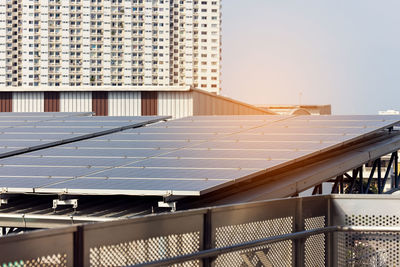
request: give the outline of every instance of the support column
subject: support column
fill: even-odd
[[[394,152],[395,157],[394,162],[394,174],[395,184],[395,188],[399,188],[398,172],[398,152],[396,152],[398,151]]]

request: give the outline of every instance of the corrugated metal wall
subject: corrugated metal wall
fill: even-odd
[[[210,93],[204,93],[197,90],[193,90],[193,115],[259,115],[274,114],[269,112],[268,112],[244,103],[241,103],[224,97],[213,95]]]
[[[94,112],[96,116],[108,116],[108,92],[104,91],[99,91],[95,92],[92,92],[92,111]]]
[[[109,97],[108,104],[108,116],[141,116],[141,92],[109,92],[108,97]]]
[[[92,110],[92,92],[61,92],[60,95],[60,112],[91,112]]]
[[[13,97],[12,104],[13,112],[44,112],[44,93],[42,92],[13,92]]]
[[[158,92],[158,115],[172,116],[172,118],[180,118],[193,115],[193,97],[192,99],[193,93],[191,92]]]
[[[0,112],[12,112],[12,93],[10,92],[0,92]]]
[[[148,115],[158,115],[158,102],[157,100],[158,96],[158,92],[156,91],[144,91],[142,92],[141,93],[141,115],[145,116]]]
[[[8,111],[10,110],[18,112],[41,112],[45,111],[76,112],[95,112],[97,116],[119,116],[162,115],[171,116],[174,118],[178,118],[195,115],[254,115],[277,114],[248,104],[225,97],[216,95],[196,89],[188,91],[124,91],[110,92],[106,91],[86,92],[12,92],[14,93],[3,92],[0,95],[0,111]]]
[[[60,110],[60,93],[58,92],[44,92],[44,112],[59,112]]]

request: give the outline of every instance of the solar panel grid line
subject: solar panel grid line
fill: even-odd
[[[127,180],[134,181],[132,180],[154,181],[160,181],[164,180],[171,181],[230,181],[233,179],[215,178],[192,177],[188,178],[182,178],[164,177],[166,178],[160,177],[155,177],[153,178],[145,177],[98,177],[94,176],[89,178],[83,179],[87,181],[90,180]],[[19,178],[42,179],[62,179],[69,178],[71,177],[63,176],[53,176],[49,177],[45,176],[0,176],[0,178]],[[67,182],[65,181],[60,181],[56,182],[56,181],[47,185],[57,185],[57,183],[62,182]],[[39,190],[39,188],[34,188],[35,190]]]
[[[8,118],[14,118],[13,122],[15,122],[14,124],[8,125],[0,126],[0,129],[3,130],[14,128],[20,125],[25,125],[23,124],[29,123],[33,124],[39,122],[43,122],[53,120],[56,118],[61,117],[83,116],[88,116],[92,114],[90,113],[78,113],[76,114],[74,113],[58,114],[58,116],[53,115],[53,114],[45,116],[40,116],[36,114],[34,115],[29,115],[32,113],[23,113],[17,115],[13,114],[12,116],[0,116],[0,122],[1,122]],[[16,118],[20,118],[20,120],[15,120]],[[31,120],[30,120],[26,118],[31,118]],[[12,121],[7,121],[10,122]]]
[[[286,149],[273,149],[255,148],[248,148],[250,149],[242,148],[214,148],[208,147],[210,148],[184,148],[183,150],[203,151],[295,151],[315,151],[311,149],[300,149],[296,148]]]
[[[284,158],[280,159],[274,158],[275,159],[269,158],[258,158],[248,157],[228,158],[224,158],[200,157],[184,157],[186,158],[178,157],[153,157],[153,159],[175,159],[179,160],[190,159],[202,159],[221,160],[256,160],[271,161],[280,160],[278,161],[285,160],[289,160],[289,158]]]
[[[279,132],[278,133],[272,132],[246,132],[246,135],[253,136],[275,136],[279,134],[279,135],[290,136],[296,136],[300,134],[302,135],[309,136],[348,136],[346,135],[353,136],[357,136],[357,134],[353,133],[319,133],[299,132],[293,132],[289,133]]]
[[[132,182],[134,178],[143,178],[144,182],[150,178],[153,178],[150,176],[140,177],[140,175],[135,175],[135,173],[126,173],[127,177],[114,178],[119,176],[115,175],[110,176],[106,173],[111,170],[117,170],[119,171],[124,169],[128,170],[132,169],[145,170],[143,174],[150,175],[162,175],[163,171],[170,170],[178,171],[178,174],[170,174],[166,177],[161,177],[160,180],[167,179],[177,179],[186,185],[185,174],[179,173],[179,171],[191,171],[188,173],[194,173],[197,171],[234,171],[227,175],[226,176],[230,182],[224,183],[208,184],[207,186],[203,185],[195,185],[199,187],[200,193],[209,192],[206,190],[214,190],[219,187],[239,181],[244,180],[264,172],[268,169],[271,170],[310,156],[314,153],[302,153],[305,152],[310,152],[319,153],[323,150],[321,149],[302,151],[298,149],[296,151],[301,153],[283,154],[280,156],[291,156],[289,157],[279,157],[277,153],[272,157],[268,157],[267,154],[258,153],[261,152],[265,152],[266,149],[247,149],[243,148],[239,149],[215,148],[211,146],[220,144],[224,138],[234,138],[242,133],[247,133],[252,130],[259,130],[264,126],[250,128],[242,127],[242,131],[231,133],[219,133],[209,136],[206,140],[202,140],[198,142],[188,143],[183,146],[175,148],[170,151],[166,151],[166,153],[147,153],[148,156],[135,158],[134,160],[110,168],[79,176],[66,180],[61,181],[59,180],[51,184],[53,188],[45,188],[50,186],[46,185],[46,187],[39,188],[35,188],[35,190],[39,190],[44,189],[54,193],[63,190],[61,187],[78,186],[78,184],[86,186],[87,190],[91,186],[96,186],[101,189],[99,185],[93,184],[90,179],[99,174],[106,177],[100,177],[98,181],[102,181],[103,186],[108,185],[112,187],[113,185],[106,182],[110,180],[115,181],[121,186],[127,186],[127,191],[133,185]],[[230,167],[228,163],[222,167],[216,167],[213,165],[206,165],[206,167],[194,167],[189,164],[184,166],[190,166],[188,167],[169,167],[165,168],[156,164],[150,167],[146,165],[146,161],[153,161],[162,158],[168,158],[180,160],[193,158],[194,159],[213,159],[212,155],[216,155],[215,161],[221,160],[230,161],[237,158],[242,161],[246,160],[250,161],[259,158],[261,160],[265,160],[276,163],[271,165],[265,164],[262,169],[257,167],[238,169]],[[193,174],[190,178],[195,178],[208,179],[200,181],[206,181],[209,179],[215,179],[221,177],[225,177],[225,175],[214,173],[204,173],[205,176],[195,177]],[[327,149],[331,149],[331,147],[335,145],[334,141],[325,143],[320,141],[319,143],[315,142],[313,144],[325,144]],[[252,151],[257,153],[252,153],[251,156],[244,159],[243,155],[245,151]],[[196,152],[197,154],[177,154],[178,151],[183,152],[183,151],[188,152],[188,150]],[[343,144],[342,140],[353,140],[348,136],[336,141],[340,144]],[[143,184],[139,184],[143,190],[135,190],[143,192],[142,194],[147,192],[148,188],[143,187]],[[143,135],[147,135],[154,138],[154,133],[150,134],[141,132],[136,136]],[[211,149],[200,148],[196,147],[202,145],[206,146],[210,143]],[[167,133],[166,136],[170,138],[178,134],[174,132],[172,133]],[[136,151],[142,150],[145,151],[149,151],[148,146],[143,149],[130,149]],[[285,150],[280,149],[276,149],[271,152],[285,152]],[[210,154],[198,154],[197,152],[214,152]],[[97,150],[102,150],[107,151],[107,150],[98,145]],[[375,129],[382,125],[376,125],[376,127],[371,129],[374,131],[380,131]],[[82,151],[85,153],[90,150],[92,150],[89,147]],[[329,138],[332,138],[332,133],[326,133]],[[271,123],[270,128],[276,128],[273,123]],[[334,129],[338,127],[324,127],[328,129]],[[186,127],[175,127],[175,129],[183,129]],[[241,173],[240,170],[249,171],[246,173]],[[224,153],[212,154],[215,152],[224,152]],[[289,153],[297,149],[286,151]],[[193,135],[193,132],[187,131],[188,133]],[[291,142],[294,144],[299,144],[299,142]],[[355,132],[353,136],[359,136]],[[159,152],[165,152],[161,148]],[[184,190],[190,190],[189,186]],[[68,189],[71,192],[76,189]],[[177,190],[173,190],[174,194],[176,194]],[[135,164],[139,166],[128,166]],[[153,173],[147,171],[157,171]],[[206,134],[202,133],[204,138]],[[234,142],[230,143],[228,145],[234,144]],[[256,145],[260,143],[254,142]],[[263,156],[261,157],[257,157],[257,155]],[[276,160],[278,159],[282,159],[282,161]],[[143,167],[139,165],[143,163]],[[291,135],[296,137],[296,134]],[[226,151],[229,154],[224,154]],[[231,129],[238,129],[234,127]],[[166,139],[162,141],[169,141]],[[106,142],[109,144],[113,142]],[[160,135],[160,132],[156,133]],[[303,142],[305,145],[307,142]],[[316,148],[320,148],[317,145]],[[161,181],[164,183],[167,181]],[[90,182],[90,184],[84,184]],[[82,189],[82,193],[85,189]],[[122,135],[126,133],[121,133]],[[166,128],[160,127],[166,129]]]
[[[48,167],[57,168],[66,168],[64,167],[71,168],[99,168],[110,167],[108,166],[104,166],[98,165],[94,166],[90,165],[58,165],[60,166],[54,165],[20,165],[14,164],[16,165],[8,164],[0,164],[0,168],[3,167],[18,167],[22,168],[26,167],[43,168],[50,168]]]
[[[2,158],[3,157],[14,155],[20,153],[24,153],[34,149],[38,149],[45,148],[49,146],[61,144],[67,140],[58,140],[53,142],[49,142],[46,144],[36,145],[36,146],[32,148],[32,147],[17,149],[12,150],[14,151],[3,152]],[[123,130],[123,129],[135,127],[149,123],[159,121],[160,119],[164,119],[169,118],[165,116],[163,117],[158,117],[154,118],[151,120],[143,120],[142,118],[142,122],[136,123],[135,125],[123,126],[116,130]],[[78,137],[76,138],[71,138],[67,141],[72,141],[83,137]],[[95,134],[91,135],[92,136],[96,136],[96,132]],[[128,120],[131,122],[134,120]],[[53,177],[51,176],[45,176],[48,177]],[[34,128],[36,125],[33,125]],[[99,133],[97,134],[101,134],[103,133]],[[22,177],[23,176],[18,176],[20,177]],[[13,176],[16,177],[18,177],[17,176]],[[62,177],[65,178],[67,177]]]
[[[120,147],[113,148],[109,147],[80,147],[76,146],[78,147],[65,147],[60,149],[71,150],[171,150],[175,148],[162,148],[158,147],[152,148],[138,148]]]
[[[38,156],[22,155],[17,156],[19,157],[36,158],[88,158],[87,156],[44,156],[42,155]],[[135,158],[144,158],[142,157],[136,157],[118,156],[91,156],[90,158],[94,158],[111,159],[118,159]]]
[[[171,167],[161,167],[137,166],[126,166],[122,167],[117,167],[115,168],[130,169],[152,169],[163,170],[161,169],[170,170],[262,170],[262,168],[257,168],[235,167],[188,167],[181,167],[177,166]]]
[[[223,149],[224,146],[232,145],[236,146],[240,145],[244,145],[251,146],[247,149],[251,150],[253,146],[260,145],[269,145],[273,147],[274,145],[299,144],[305,146],[328,144],[333,144],[336,142],[330,141],[326,141],[322,140],[316,141],[298,141],[300,142],[292,141],[257,141],[257,140],[245,142],[232,140],[227,141],[219,140],[215,140],[212,142],[218,146],[214,149]],[[175,145],[171,145],[168,141],[162,142],[153,142],[157,146],[144,146],[141,142],[137,144],[142,146],[122,147],[127,144],[117,144],[118,141],[114,141],[113,147],[103,146],[106,145],[112,145],[105,142],[102,144],[93,144],[92,146],[88,146],[86,143],[85,146],[64,146],[59,149],[133,149],[131,150],[139,149],[154,149],[158,150],[163,149],[170,149]],[[208,145],[203,147],[195,148],[188,148],[186,149],[201,150],[208,149]],[[182,141],[180,145],[182,148],[184,144],[188,142]],[[131,142],[126,142],[129,144]],[[264,149],[263,147],[259,149]]]
[[[88,175],[83,175],[85,176],[76,177],[79,178],[85,177]],[[280,118],[283,119],[288,119],[288,117],[284,117],[286,118]],[[127,165],[129,164],[125,164],[123,165]],[[135,163],[137,161],[136,159]],[[149,157],[145,158],[146,159]],[[77,178],[72,178],[75,179]],[[105,170],[107,170],[106,168]],[[132,163],[132,162],[131,161],[131,163]],[[97,173],[97,172],[96,171],[96,173]]]
[[[17,167],[22,168],[26,167],[41,168],[86,168],[90,169],[97,168],[110,168],[108,167],[127,169],[150,169],[183,170],[262,170],[262,168],[257,168],[235,167],[175,167],[177,166],[171,167],[160,167],[138,166],[133,166],[115,167],[112,165],[37,165],[31,164],[33,165],[13,164],[0,164],[0,168],[3,167]]]
[[[15,150],[16,151],[11,151],[6,153],[0,154],[0,158],[5,157],[16,154],[25,153],[29,151],[37,150],[58,145],[65,143],[69,143],[78,141],[99,136],[128,129],[133,128],[141,127],[148,124],[153,123],[170,118],[169,116],[163,116],[161,117],[157,117],[147,120],[145,120],[134,123],[133,124],[134,120],[129,120],[131,125],[124,125],[117,127],[115,127],[101,131],[97,131],[88,133],[87,132],[79,134],[73,132],[63,133],[58,133],[60,137],[60,135],[69,135],[71,138],[59,139],[55,141],[33,146]],[[11,132],[11,134],[15,135],[19,132]],[[24,132],[23,135],[30,134],[29,132]],[[37,134],[36,132],[31,134]],[[77,136],[70,136],[75,135]],[[1,136],[0,139],[1,142]],[[34,128],[37,129],[39,128]],[[54,127],[53,130],[54,132]]]
[[[92,194],[96,195],[101,194],[109,195],[113,194],[117,191],[125,195],[141,195],[145,196],[153,195],[153,192],[158,192],[157,196],[184,195],[199,195],[201,190],[223,184],[231,184],[235,181],[223,181],[209,180],[205,181],[201,180],[182,180],[178,181],[164,180],[118,180],[93,179],[89,180],[78,180],[71,184],[68,182],[64,183],[68,187],[56,189],[58,193],[79,194]],[[41,193],[54,193],[54,188],[50,187],[46,188],[36,188],[35,191]],[[160,191],[163,194],[159,194]]]
[[[51,175],[0,175],[0,178],[26,178],[39,179],[44,178],[48,179],[55,178],[70,178],[73,176],[57,175],[59,176]]]
[[[214,178],[194,177],[182,178],[178,177],[174,178],[175,177],[150,177],[152,178],[146,177],[139,177],[141,176],[133,177],[117,177],[119,176],[113,177],[100,177],[93,176],[85,179],[83,180],[121,180],[134,181],[136,180],[141,181],[139,180],[148,181],[161,181],[165,180],[172,181],[231,181],[232,179],[218,178]],[[59,177],[54,177],[57,178],[61,178]]]
[[[100,195],[104,196],[111,195],[120,195],[143,196],[170,196],[174,195],[183,196],[198,196],[200,195],[199,191],[193,190],[145,190],[147,191],[141,190],[135,190],[131,189],[129,190],[107,189],[69,189],[65,188],[63,192],[66,194],[77,195]],[[41,188],[35,191],[41,193],[51,194],[55,191],[51,189]],[[19,188],[10,188],[16,191],[25,192]]]
[[[158,155],[156,156],[160,156],[161,154],[164,155],[169,153],[171,152],[164,152],[166,153],[161,153]],[[130,162],[132,163],[122,165],[118,167],[120,167],[125,166],[133,163],[137,163],[135,162]],[[288,117],[282,118],[280,119],[288,119],[294,117],[292,116]],[[172,151],[174,151],[182,149],[183,148],[179,148],[174,150]],[[197,143],[195,144],[191,144],[191,146],[193,146],[197,145]],[[152,157],[146,157],[146,159],[150,158]],[[243,128],[241,131],[245,131]],[[237,133],[236,131],[235,133],[231,133],[233,134]],[[210,141],[208,140],[204,142]]]

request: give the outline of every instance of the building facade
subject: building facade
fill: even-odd
[[[220,89],[221,27],[221,0],[2,0],[0,4],[0,88],[21,86],[28,87],[77,87],[142,86],[192,86],[217,94]]]
[[[277,114],[269,110],[260,108],[229,98],[202,90],[190,88],[189,86],[167,86],[169,87],[157,86],[152,87],[147,86],[127,87],[122,86],[114,87],[103,87],[77,88],[71,91],[71,87],[47,88],[22,87],[11,87],[12,91],[4,92],[0,92],[0,112],[92,112],[98,116],[140,116],[155,115],[170,116],[173,118],[179,118],[196,115],[275,115]]]

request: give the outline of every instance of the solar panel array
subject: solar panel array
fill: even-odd
[[[82,139],[122,130],[134,127],[168,118],[169,117],[159,117],[155,116],[145,117],[98,117],[88,116],[92,113],[58,113],[0,113],[0,157],[4,157],[24,152]]]
[[[138,128],[62,145],[0,160],[0,187],[5,192],[31,192],[60,194],[64,193],[75,194],[106,195],[120,194],[129,195],[200,195],[218,189],[268,170],[279,168],[296,160],[318,154],[380,130],[398,124],[400,120],[400,116],[218,116],[197,116],[154,124],[147,127]]]

